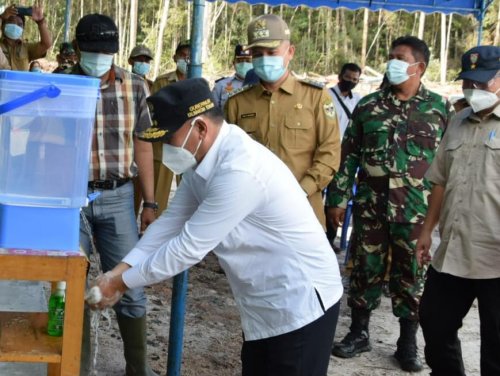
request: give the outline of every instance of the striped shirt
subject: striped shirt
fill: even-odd
[[[149,90],[145,81],[140,77],[113,64],[107,83],[102,84],[100,96],[97,105],[92,144],[91,159],[89,170],[89,181],[96,180],[119,179],[135,177],[137,173],[137,167],[134,161],[134,135],[152,126],[146,99],[149,94]],[[84,74],[77,64],[72,70],[71,74]]]

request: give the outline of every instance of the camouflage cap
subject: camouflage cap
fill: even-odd
[[[271,14],[267,14],[258,17],[251,21],[247,28],[248,40],[248,45],[243,48],[245,49],[249,49],[253,47],[276,48],[285,40],[290,40],[290,31],[287,24],[279,16]]]
[[[72,44],[68,42],[63,42],[60,46],[59,50],[59,54],[64,55],[75,55],[76,53],[74,49]]]
[[[137,45],[137,46],[133,48],[130,54],[129,58],[132,58],[140,56],[145,56],[151,59],[153,59],[153,55],[150,49],[145,46],[141,45]]]

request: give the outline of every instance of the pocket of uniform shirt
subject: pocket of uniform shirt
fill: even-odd
[[[488,148],[496,151],[500,149],[500,139],[493,138],[485,141],[485,144]]]
[[[450,152],[457,150],[458,148],[462,146],[463,142],[463,140],[450,140],[444,145],[445,151]]]
[[[253,117],[239,118],[238,124],[245,132],[251,135],[254,135],[257,131],[259,121],[258,121],[257,117]]]
[[[408,129],[406,145],[406,148],[409,155],[418,156],[426,155],[425,151],[431,151],[431,155],[437,149],[436,140],[437,133],[435,129],[431,127],[424,128],[422,127],[411,127],[411,125]]]
[[[283,130],[282,140],[284,146],[291,148],[310,149],[316,147],[316,137],[315,133],[312,129],[313,117],[308,118],[292,112],[285,117],[285,126]],[[270,124],[270,129],[273,128],[273,124]],[[276,123],[274,126],[279,126]]]

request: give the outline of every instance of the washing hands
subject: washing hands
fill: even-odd
[[[87,292],[85,296],[85,300],[92,310],[102,310],[108,307],[112,307],[120,300],[127,288],[123,281],[120,273],[115,273],[112,271],[107,272],[107,273],[99,275],[95,281],[91,283],[91,287]]]

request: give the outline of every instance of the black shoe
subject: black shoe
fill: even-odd
[[[335,343],[332,351],[332,355],[342,358],[351,358],[360,353],[365,352],[371,351],[371,347],[368,334],[365,330],[358,334],[351,332],[348,333],[344,339],[340,342]]]
[[[400,319],[401,335],[397,342],[397,349],[394,355],[398,361],[402,370],[409,372],[418,372],[423,369],[423,365],[418,354],[418,350],[416,338],[416,333],[418,329],[418,321],[412,321],[405,319]]]

